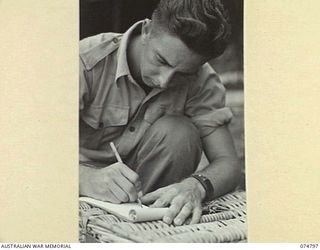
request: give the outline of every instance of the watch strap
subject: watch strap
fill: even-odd
[[[201,174],[194,174],[190,176],[196,179],[197,179],[204,188],[206,193],[204,200],[207,201],[213,198],[214,190],[213,186],[210,180],[206,177]]]

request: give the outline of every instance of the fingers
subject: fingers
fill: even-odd
[[[201,207],[197,207],[195,208],[194,208],[191,221],[190,224],[195,224],[199,223],[202,213],[202,211]]]
[[[91,197],[104,201],[107,201],[115,203],[129,202],[133,202],[137,200],[138,195],[138,191],[141,190],[141,182],[140,182],[137,174],[135,173],[123,163],[116,163],[107,167],[96,169],[91,170],[85,172],[86,176],[86,185],[82,185],[82,194]]]
[[[141,189],[141,182],[140,182],[137,174],[123,163],[116,163],[110,166],[103,169],[101,173],[104,177],[105,192],[109,191],[121,202],[133,202],[137,200],[138,196],[137,192]]]
[[[129,201],[129,196],[122,188],[118,186],[115,182],[111,181],[111,182],[107,184],[109,188],[111,194],[112,193],[120,203],[127,202]]]
[[[201,205],[196,206],[190,202],[189,203],[179,202],[173,202],[173,204],[169,209],[168,213],[165,215],[163,219],[165,223],[170,224],[173,222],[175,225],[179,226],[185,223],[189,216],[192,214],[192,218],[191,219],[190,224],[195,224],[199,222],[201,217],[202,211]]]
[[[142,185],[140,180],[138,174],[131,169],[126,165],[122,163],[119,164],[121,164],[119,168],[120,171],[123,176],[128,179],[128,181],[134,185],[135,189],[132,195],[134,196],[134,198],[132,197],[131,196],[130,201],[135,201],[137,198],[137,194],[135,193],[141,193],[140,196],[142,196]]]
[[[178,198],[173,199],[171,205],[168,210],[166,214],[164,215],[163,220],[165,223],[170,224],[174,221],[173,220],[178,214],[181,210],[184,205],[183,198],[181,197],[176,197]]]
[[[116,184],[124,191],[128,198],[128,200],[122,202],[133,202],[137,200],[138,196],[136,188],[129,180],[122,176],[119,178],[114,180],[115,184]]]
[[[182,225],[192,212],[193,210],[193,205],[190,203],[186,203],[182,208],[181,210],[175,218],[174,220],[174,224],[180,226],[178,225]]]
[[[150,207],[154,208],[158,208],[167,207],[169,204],[170,206],[171,199],[170,199],[167,197],[161,197],[157,199]]]
[[[118,163],[119,165],[121,164],[121,167],[119,167],[119,169],[122,175],[123,175],[132,183],[138,188],[140,187],[141,190],[141,183],[139,183],[139,178],[138,174],[131,169],[127,166],[125,164]]]
[[[150,204],[155,201],[159,198],[160,198],[161,194],[162,194],[161,189],[158,189],[158,190],[146,194],[141,197],[141,201],[145,204]]]
[[[185,223],[187,219],[190,224],[194,224],[199,222],[202,213],[201,200],[198,195],[194,195],[194,189],[189,189],[185,185],[179,184],[174,184],[169,186],[161,188],[153,192],[146,194],[140,199],[146,204],[154,203],[149,207],[166,207],[170,205],[166,213],[163,218],[163,221],[168,224],[174,223],[176,225],[181,225]]]
[[[172,201],[176,195],[174,192],[166,191],[166,189],[163,189],[159,191],[160,196],[159,194],[157,200],[156,198],[155,202],[149,207],[158,208],[166,207],[171,204]]]

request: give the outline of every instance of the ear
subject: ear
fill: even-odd
[[[149,19],[145,19],[142,24],[141,36],[142,44],[146,44],[145,43],[150,37],[152,25],[152,21]]]

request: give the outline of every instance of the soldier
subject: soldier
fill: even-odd
[[[80,42],[80,195],[116,203],[136,201],[140,190],[145,194],[141,198],[142,202],[157,207],[169,207],[167,214],[163,217],[163,221],[169,224],[181,225],[190,215],[192,223],[197,223],[201,215],[201,203],[229,192],[237,185],[240,174],[240,168],[231,136],[227,126],[232,117],[231,111],[225,107],[225,90],[214,70],[207,62],[221,54],[225,49],[230,32],[228,18],[223,6],[218,0],[161,0],[152,15],[152,20],[146,19],[135,24],[123,34],[106,33],[87,38]],[[197,169],[203,150],[210,163],[202,170]],[[118,163],[108,143],[113,141],[124,163]]]

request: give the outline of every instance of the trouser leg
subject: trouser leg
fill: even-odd
[[[191,175],[196,169],[201,157],[202,150],[200,137],[198,131],[188,118],[181,116],[173,115],[169,115],[161,118],[154,123],[147,131],[145,135],[135,150],[135,156],[130,164],[138,174],[142,183],[144,193],[150,192],[173,183],[178,182]]]

